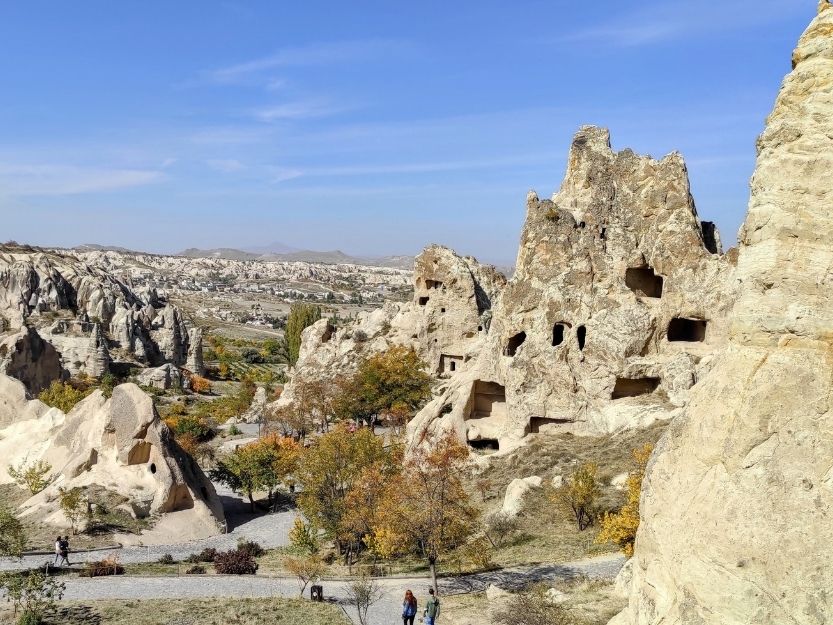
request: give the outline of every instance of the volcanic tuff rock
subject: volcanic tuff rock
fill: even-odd
[[[822,1],[819,14],[801,38],[793,57],[794,70],[785,80],[760,140],[747,218],[742,229],[737,274],[744,287],[732,311],[728,347],[693,393],[685,415],[674,421],[653,454],[643,486],[641,512],[628,609],[612,621],[619,625],[697,624],[702,625],[817,625],[833,622],[833,579],[831,537],[833,533],[833,423],[832,292],[833,166],[833,6]]]
[[[151,398],[132,383],[115,387],[111,399],[105,399],[100,390],[96,391],[76,405],[68,414],[47,406],[38,400],[27,400],[25,387],[18,381],[0,374],[0,425],[5,426],[0,432],[0,483],[12,482],[6,471],[7,466],[44,460],[52,465],[56,480],[44,491],[23,503],[21,515],[35,515],[41,520],[58,525],[66,525],[66,520],[58,508],[57,489],[79,487],[102,488],[125,498],[130,509],[136,516],[167,514],[166,520],[179,528],[179,535],[199,537],[216,533],[224,518],[222,505],[212,485],[195,462],[177,446],[170,431],[157,414]]]
[[[488,329],[491,306],[505,283],[505,277],[492,267],[479,264],[473,257],[461,257],[443,246],[429,246],[416,258],[414,276],[415,300],[404,303],[389,302],[377,310],[359,313],[357,320],[344,328],[335,329],[326,318],[304,330],[301,349],[294,378],[312,379],[350,373],[362,358],[385,350],[394,345],[412,346],[436,374],[446,377],[465,368],[478,351]],[[289,384],[278,403],[291,401],[294,388]]]
[[[123,357],[151,366],[168,362],[178,365],[191,364],[201,367],[201,336],[192,332],[195,343],[190,345],[189,331],[177,308],[166,304],[152,289],[140,294],[135,292],[104,269],[87,264],[70,255],[9,247],[0,249],[0,313],[12,330],[24,330],[20,340],[30,340],[30,346],[20,345],[19,351],[36,356],[40,353],[38,340],[25,328],[32,328],[60,354],[62,374],[73,375],[80,373],[99,376],[108,371],[113,350]],[[20,377],[32,393],[36,392],[51,380],[37,376]],[[16,369],[7,369],[9,373],[19,375]]]
[[[331,375],[354,367],[356,355],[377,352],[393,344],[413,345],[442,379],[435,397],[408,426],[410,442],[417,445],[429,432],[452,430],[475,447],[511,449],[528,434],[554,428],[581,433],[604,433],[644,425],[674,416],[687,403],[689,390],[711,365],[714,352],[724,345],[727,331],[726,314],[735,297],[733,253],[723,255],[714,226],[698,219],[683,158],[675,152],[658,161],[629,151],[613,152],[607,130],[587,126],[578,131],[571,148],[567,173],[560,191],[547,201],[530,192],[515,275],[508,283],[444,248],[430,247],[416,260],[414,304],[385,307],[334,333],[323,320],[305,332],[297,376]],[[291,386],[283,401],[291,399]],[[351,339],[358,332],[363,341]]]

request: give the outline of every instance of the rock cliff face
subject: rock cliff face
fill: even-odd
[[[84,373],[97,377],[108,371],[112,352],[120,359],[126,359],[153,366],[167,362],[179,366],[187,363],[202,367],[201,338],[194,334],[195,344],[191,345],[188,330],[177,308],[162,301],[152,289],[139,295],[106,271],[89,265],[71,255],[0,247],[0,314],[12,331],[22,329],[33,339],[25,328],[35,328],[40,337],[59,353],[63,370],[68,375]],[[43,386],[42,380],[22,379],[33,393]],[[36,341],[26,350],[33,354],[37,350]]]
[[[628,608],[613,621],[618,625],[696,624],[700,625],[785,624],[819,625],[833,621],[833,579],[831,537],[833,533],[833,409],[831,397],[833,374],[831,281],[833,202],[833,5],[822,1],[819,14],[802,37],[793,57],[794,71],[786,78],[758,145],[758,157],[747,218],[741,232],[737,277],[744,287],[732,311],[728,347],[696,390],[684,415],[674,421],[653,455],[642,490],[641,515]]]
[[[613,152],[607,130],[584,126],[573,139],[565,181],[550,201],[530,192],[515,276],[507,283],[496,272],[443,248],[431,247],[418,257],[414,269],[414,303],[380,309],[334,334],[323,320],[305,332],[297,375],[304,377],[346,372],[360,355],[384,349],[391,344],[413,345],[440,378],[435,398],[409,425],[409,439],[416,445],[432,430],[454,430],[475,448],[510,450],[528,434],[550,428],[592,434],[637,427],[676,415],[688,401],[689,390],[710,367],[715,353],[726,343],[728,310],[734,300],[734,253],[723,255],[715,228],[697,217],[683,158],[675,152],[658,161],[629,151]],[[283,401],[291,400],[291,386]]]
[[[452,429],[476,448],[510,449],[527,434],[551,428],[583,433],[601,433],[636,427],[674,416],[687,401],[689,389],[709,367],[714,352],[724,344],[727,330],[725,317],[733,296],[729,279],[734,269],[731,256],[722,256],[711,226],[700,223],[690,193],[686,169],[681,155],[672,154],[659,161],[627,151],[612,152],[607,130],[584,126],[573,139],[565,181],[550,201],[530,192],[515,275],[495,303],[489,330],[469,367],[452,379],[409,425],[410,441],[418,443],[429,431]]]
[[[7,466],[42,459],[51,464],[56,480],[52,485],[23,504],[21,515],[36,515],[39,520],[63,526],[67,522],[58,508],[57,488],[88,487],[102,488],[123,497],[131,513],[138,517],[165,514],[168,524],[177,527],[179,535],[197,537],[215,534],[224,518],[222,505],[211,483],[196,463],[176,445],[171,434],[154,409],[152,399],[132,383],[115,387],[111,400],[106,398],[97,390],[66,414],[37,400],[27,400],[25,387],[18,381],[0,374],[0,439],[0,483],[12,482],[6,471]]]

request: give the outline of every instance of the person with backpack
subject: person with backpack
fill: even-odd
[[[435,596],[435,592],[433,588],[429,588],[429,598],[426,604],[424,615],[424,625],[435,625],[436,621],[439,617],[440,613],[440,600]]]
[[[411,590],[407,590],[404,597],[403,604],[403,610],[402,615],[403,621],[403,625],[414,625],[414,619],[417,613],[417,601]]]

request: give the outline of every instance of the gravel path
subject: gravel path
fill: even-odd
[[[237,495],[221,485],[215,485],[218,494],[223,500],[227,520],[232,528],[231,532],[203,539],[176,544],[126,547],[111,550],[70,553],[70,560],[75,564],[99,559],[111,553],[117,554],[121,563],[128,564],[155,562],[164,554],[169,554],[179,561],[210,546],[223,551],[236,547],[238,540],[242,538],[255,541],[265,548],[270,549],[288,545],[289,541],[288,536],[297,514],[296,510],[287,507],[274,513],[266,514],[249,512],[249,504]],[[25,557],[21,560],[0,558],[0,570],[11,570],[38,567],[48,560],[52,560],[55,556],[37,555]]]
[[[106,599],[146,599],[169,598],[228,597],[242,598],[280,596],[297,597],[300,589],[293,578],[258,576],[192,576],[170,577],[136,577],[130,576],[89,579],[75,578],[66,579],[65,599],[87,600]],[[603,556],[598,558],[560,565],[543,565],[505,569],[497,571],[440,580],[441,595],[484,591],[492,583],[506,589],[517,589],[531,582],[561,581],[578,576],[585,576],[598,579],[613,579],[625,561],[621,556]],[[399,619],[401,599],[406,589],[412,589],[423,604],[426,598],[429,581],[427,577],[408,577],[404,578],[380,578],[378,582],[384,593],[382,599],[372,607],[369,617],[370,625],[386,625]],[[326,598],[345,607],[348,615],[358,623],[354,610],[346,604],[348,582],[341,580],[322,581]]]

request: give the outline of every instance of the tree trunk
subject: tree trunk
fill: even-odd
[[[253,494],[252,491],[247,491],[248,498],[250,502],[250,509],[253,514],[255,511],[255,502],[253,498]]]
[[[435,596],[438,596],[438,589],[436,567],[436,563],[435,559],[429,559],[429,566],[431,575],[432,585],[434,589]]]

